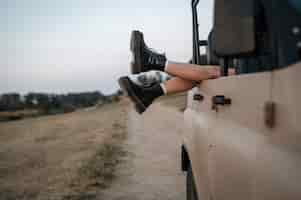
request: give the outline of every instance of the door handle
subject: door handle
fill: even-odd
[[[204,96],[200,94],[194,94],[193,96],[193,100],[196,101],[203,101],[204,100]]]
[[[232,102],[231,98],[228,98],[223,95],[215,95],[217,96],[213,96],[212,99],[212,110],[218,111],[218,105],[223,106],[228,106],[232,104]]]

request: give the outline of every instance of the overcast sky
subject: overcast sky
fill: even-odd
[[[129,63],[131,59],[129,48],[130,32],[135,29],[143,31],[147,44],[154,49],[165,52],[170,60],[188,61],[192,54],[192,37],[190,0],[65,0],[0,0],[0,93],[9,92],[19,92],[23,93],[31,91],[38,92],[73,92],[99,90],[109,94],[118,88],[116,80],[119,76],[129,74]],[[200,35],[202,39],[207,36],[212,23],[213,0],[202,1],[199,10]]]

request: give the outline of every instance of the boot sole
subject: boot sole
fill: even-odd
[[[136,95],[131,86],[132,85],[130,79],[126,77],[123,77],[119,79],[118,82],[121,88],[130,99],[134,102],[136,111],[140,114],[142,114],[146,109],[146,107],[137,95]]]
[[[133,56],[133,60],[131,63],[131,73],[133,74],[137,74],[141,72],[142,72],[142,50],[143,36],[141,32],[137,31],[132,31],[131,38],[130,49],[132,52]]]

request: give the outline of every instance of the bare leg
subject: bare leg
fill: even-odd
[[[151,86],[147,87],[143,87],[143,85],[139,85],[133,82],[129,77],[125,76],[126,77],[120,77],[118,81],[121,88],[124,92],[130,99],[135,105],[135,108],[137,112],[141,114],[142,113],[150,106],[155,99],[163,95],[165,95],[188,91],[189,90],[193,88],[196,84],[196,82],[194,81],[187,80],[177,77],[168,80],[163,83],[158,82],[155,84]]]
[[[176,93],[183,92],[187,91],[195,87],[196,83],[193,81],[186,80],[178,77],[175,77],[171,79],[163,83],[163,84],[165,88],[167,96],[168,94],[172,94]]]
[[[188,91],[193,88],[199,83],[196,81],[187,80],[182,78],[177,77],[173,77],[173,78],[164,82],[163,84],[165,88],[166,95],[171,94]],[[230,68],[229,71],[229,75],[235,75],[235,69]],[[197,65],[193,67],[201,68]]]
[[[172,62],[168,61],[165,68],[165,72],[166,72],[171,75],[192,81],[200,81],[204,80],[217,78],[220,77],[220,67],[218,66],[210,66],[206,65],[202,66],[192,64],[184,63],[180,63]]]

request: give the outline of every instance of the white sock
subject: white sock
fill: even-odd
[[[165,95],[167,94],[167,91],[165,86],[162,82],[160,85],[160,86],[162,89]]]

